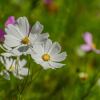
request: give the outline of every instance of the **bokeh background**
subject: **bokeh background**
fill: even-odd
[[[51,70],[53,69],[44,70],[40,71],[38,75],[37,73],[41,68],[42,67],[36,64],[31,60],[31,65],[33,73],[33,76],[37,75],[36,76],[32,82],[30,78],[27,81],[26,77],[25,79],[21,81],[16,79],[12,77],[10,81],[6,80],[0,76],[0,100],[17,100],[17,85],[21,90],[25,84],[25,87],[22,93],[22,97],[21,100],[99,100],[100,98],[100,82],[99,78],[100,68],[100,55],[97,54],[93,52],[87,53],[83,56],[82,53],[80,57],[77,49],[78,49],[80,45],[84,43],[82,36],[84,32],[91,32],[93,36],[93,39],[96,44],[97,48],[100,48],[100,0],[52,0],[51,3],[46,4],[45,0],[0,0],[0,28],[4,28],[4,24],[8,17],[10,16],[14,16],[17,18],[21,16],[26,16],[29,20],[30,24],[33,25],[36,21],[40,21],[44,26],[44,32],[49,32],[50,36],[50,37],[53,41],[57,41],[61,44],[62,48],[62,51],[66,51],[68,56],[67,57],[67,58],[63,63],[67,64],[63,67],[59,69]],[[82,72],[87,73],[87,77],[83,78],[80,78],[78,74]],[[46,0],[49,1],[51,0]]]

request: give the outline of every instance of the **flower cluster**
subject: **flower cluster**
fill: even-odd
[[[49,38],[49,34],[47,33],[42,33],[43,29],[43,25],[41,25],[38,21],[31,27],[26,17],[19,17],[16,21],[14,16],[10,16],[5,23],[5,31],[4,33],[1,29],[0,32],[0,41],[2,41],[2,45],[1,43],[0,46],[4,51],[5,52],[1,53],[0,60],[4,67],[5,68],[1,71],[0,75],[3,75],[6,79],[10,79],[10,73],[11,73],[16,77],[20,79],[23,79],[23,77],[28,75],[29,73],[29,68],[25,66],[27,62],[27,60],[23,59],[24,60],[20,60],[20,57],[23,55],[28,56],[26,55],[31,55],[32,59],[38,64],[40,64],[44,69],[53,68],[51,69],[59,68],[65,65],[59,62],[65,60],[66,56],[66,52],[62,52],[61,54],[61,47],[59,43],[58,42],[54,42],[54,44]]]

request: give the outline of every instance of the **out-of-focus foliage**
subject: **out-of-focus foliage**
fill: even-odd
[[[0,27],[4,29],[4,23],[8,17],[12,15],[16,17],[17,18],[21,16],[26,16],[29,20],[31,25],[35,23],[37,20],[41,22],[44,26],[44,32],[49,32],[50,34],[50,38],[54,41],[58,41],[62,46],[62,50],[66,51],[68,55],[67,59],[64,62],[66,65],[62,68],[54,70],[51,69],[47,70],[42,70],[31,83],[29,79],[22,94],[22,100],[75,100],[99,100],[100,98],[100,82],[98,86],[97,81],[99,76],[100,70],[100,55],[94,54],[96,53],[91,52],[82,57],[79,56],[76,51],[77,51],[77,47],[84,43],[82,36],[84,32],[91,32],[93,35],[94,41],[98,47],[96,48],[100,48],[100,0],[52,0],[54,4],[51,8],[49,8],[44,4],[43,0],[0,0]],[[12,75],[11,81],[8,81],[0,77],[0,100],[16,100],[17,92],[17,86],[23,88],[23,85],[26,83],[26,79],[22,81],[17,81]],[[36,74],[36,72],[42,67],[35,64],[31,59],[31,65],[33,72],[33,78]],[[80,72],[85,72],[88,74],[88,78],[85,80],[80,79],[78,75],[79,75]]]

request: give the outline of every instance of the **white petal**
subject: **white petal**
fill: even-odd
[[[34,45],[33,47],[33,51],[38,54],[40,55],[44,54],[44,47],[43,49],[42,45]]]
[[[65,64],[58,63],[50,61],[49,63],[51,67],[52,65],[51,69],[52,67],[52,69],[59,68],[65,65]]]
[[[15,37],[20,40],[21,39],[25,36],[19,31],[18,27],[15,26],[11,24],[10,24],[6,27],[8,28],[5,28],[6,33],[9,35],[11,35]]]
[[[41,55],[37,54],[31,54],[31,56],[35,61],[37,64],[40,64],[44,62],[41,57]]]
[[[10,67],[15,61],[11,58],[12,59],[5,57],[5,63],[6,61],[5,67],[8,71]],[[15,66],[15,65],[14,64],[14,66]]]
[[[13,57],[14,56],[18,56],[22,55],[22,53],[18,51],[17,47],[15,48],[11,51]]]
[[[31,44],[34,44],[36,39],[38,38],[38,34],[34,34],[30,33],[29,38],[31,42]]]
[[[18,18],[17,22],[19,30],[23,33],[21,34],[28,34],[29,32],[29,23],[26,17],[22,17]]]
[[[19,72],[19,74],[23,76],[27,76],[28,74],[28,69],[26,68],[22,68]]]
[[[8,72],[5,70],[3,70],[0,74],[2,74],[3,75],[5,79],[10,80],[10,76]]]
[[[45,33],[41,34],[36,34],[38,35],[36,40],[34,41],[37,43],[39,43],[47,41],[47,40],[49,36],[49,34],[48,33]]]
[[[5,63],[3,57],[0,57],[0,61],[3,65]]]
[[[24,58],[23,61],[22,59],[19,63],[19,65],[21,68],[25,66],[27,62]]]
[[[13,36],[9,35],[5,35],[5,39],[4,44],[9,46],[10,47],[15,47],[20,45],[21,44],[19,40],[17,40],[17,38]]]
[[[59,43],[57,42],[53,43],[53,44],[50,50],[49,49],[49,54],[54,55],[60,53],[61,49],[61,47]]]
[[[31,33],[36,33],[40,34],[41,33],[43,29],[43,25],[39,24],[41,23],[37,21],[33,27],[32,28]]]
[[[7,57],[11,57],[12,55],[12,53],[1,53],[1,55]]]
[[[44,51],[47,52],[49,51],[52,45],[52,42],[49,38],[44,44]]]
[[[7,45],[3,44],[4,48],[8,50],[12,50],[12,48],[11,48]]]
[[[45,70],[53,67],[47,62],[43,62],[42,64],[41,62],[41,65]]]
[[[29,47],[29,48],[25,54],[24,52],[25,56],[27,54],[31,54],[29,55],[34,54],[35,54],[35,53],[32,48],[33,47]]]
[[[61,52],[63,53],[57,54],[51,57],[52,61],[60,62],[61,61],[65,60],[66,56],[67,56],[66,52]]]
[[[40,34],[33,34],[31,32],[29,36],[31,43],[32,44],[34,45],[34,43],[40,44],[42,42],[46,41],[48,39],[49,35],[48,33]]]
[[[13,72],[13,74],[16,78],[21,79],[23,79],[23,77],[19,75],[15,72]]]
[[[18,51],[18,47],[15,48],[7,51],[5,52],[7,53],[2,53],[0,54],[6,57],[17,56],[23,55],[22,54],[22,53]]]

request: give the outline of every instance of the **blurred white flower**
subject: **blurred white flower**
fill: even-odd
[[[65,65],[65,64],[58,63],[60,62],[64,60],[65,60],[66,56],[67,56],[66,52],[59,53],[61,52],[61,45],[60,47],[59,43],[56,42],[54,43],[53,44],[51,40],[46,40],[48,41],[44,42],[44,44],[36,45],[33,46],[33,50],[35,53],[32,52],[31,54],[32,58],[36,61],[35,62],[43,66],[44,69],[53,68],[51,69],[59,68]]]
[[[79,74],[79,78],[83,80],[87,80],[88,76],[88,74],[84,72],[80,72]]]
[[[23,77],[28,75],[28,68],[24,67],[26,63],[26,60],[21,60],[17,59],[19,60],[14,60],[11,58],[3,57],[5,58],[1,57],[0,58],[1,63],[5,66],[5,69],[1,71],[0,75],[3,75],[5,78],[9,80],[10,78],[10,73],[11,73],[16,77],[20,79],[23,79]]]
[[[5,30],[7,34],[5,35],[5,39],[4,44],[8,47],[12,48],[16,48],[17,46],[18,51],[24,53],[22,52],[26,52],[29,48],[30,47],[35,44],[40,43],[46,40],[47,38],[48,40],[49,34],[47,33],[41,34],[41,33],[43,29],[43,25],[42,25],[38,22],[37,21],[33,27],[32,28],[30,32],[30,28],[29,23],[26,17],[20,17],[16,20],[16,24],[8,24],[6,28],[5,29]]]
[[[84,57],[86,55],[86,51],[85,53],[80,47],[77,47],[76,50],[76,54],[80,57]]]

